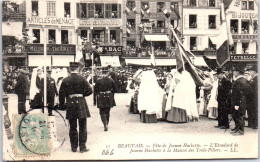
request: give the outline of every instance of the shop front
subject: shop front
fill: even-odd
[[[47,44],[47,54],[45,57],[44,52],[44,48],[43,44],[32,44],[27,46],[28,58],[28,66],[31,67],[43,66],[44,65],[55,67],[69,67],[69,62],[73,62],[75,58],[76,51],[76,47],[75,45],[55,44]]]

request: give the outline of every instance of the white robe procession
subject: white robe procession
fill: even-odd
[[[145,111],[146,109],[146,114],[156,114],[157,118],[157,119],[162,117],[162,97],[164,93],[162,89],[160,88],[155,74],[154,71],[150,70],[148,71],[143,71],[142,74],[141,81],[139,89],[138,100],[138,110],[141,111]]]
[[[199,117],[197,108],[196,97],[196,86],[194,81],[189,72],[185,71],[183,71],[181,75],[176,77],[179,78],[180,82],[176,85],[174,93],[173,101],[172,106],[175,107],[186,110],[186,112],[188,116],[197,118]]]

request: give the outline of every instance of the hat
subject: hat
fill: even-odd
[[[79,62],[70,62],[70,67],[79,67]]]
[[[257,72],[257,68],[258,69],[256,65],[254,65],[249,67],[245,70],[248,71],[253,71]]]
[[[222,68],[217,68],[216,71],[215,75],[216,74],[217,75],[225,72],[223,70]]]
[[[245,71],[244,67],[239,66],[235,66],[233,69],[233,71],[239,71],[243,73],[245,72]]]

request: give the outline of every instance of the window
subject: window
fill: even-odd
[[[241,9],[242,9],[246,10],[247,8],[247,1],[242,1],[241,4]]]
[[[40,29],[34,29],[32,30],[33,34],[33,36],[37,39],[32,42],[34,43],[40,43]]]
[[[209,7],[215,7],[215,0],[209,0]]]
[[[129,56],[136,56],[136,48],[135,41],[127,41],[126,54]]]
[[[76,5],[77,9],[77,18],[87,18],[87,4],[85,3],[77,3],[77,7]]]
[[[120,9],[121,5],[115,4],[105,4],[105,18],[120,18],[120,14],[121,10]]]
[[[81,38],[82,39],[87,38],[88,37],[88,33],[87,30],[81,30],[81,34],[80,32],[81,36],[80,34]]]
[[[48,35],[48,43],[53,44],[57,43],[56,42],[56,31],[54,30],[49,30]]]
[[[104,44],[105,40],[105,30],[94,30],[93,33],[93,40],[92,41],[97,44]]]
[[[178,9],[178,2],[171,2],[171,7],[170,5],[171,11],[177,10],[175,9]]]
[[[237,42],[233,42],[235,43],[231,46],[230,47],[230,54],[236,54],[236,52]]]
[[[197,19],[196,15],[189,15],[189,28],[197,28]]]
[[[249,53],[248,49],[249,51],[249,42],[242,42],[242,54],[248,54]]]
[[[174,21],[175,20],[171,20],[170,24],[171,24],[173,28],[175,27],[174,24],[175,26]]]
[[[197,43],[196,38],[197,37],[190,37],[190,50],[197,50],[197,46],[196,41]]]
[[[197,6],[196,0],[190,0],[190,6]]]
[[[254,10],[254,1],[249,1],[249,10]]]
[[[132,31],[135,31],[135,19],[127,19],[127,28]]]
[[[216,16],[214,15],[209,15],[209,29],[216,29]]]
[[[214,43],[210,40],[212,39],[209,39],[209,47],[208,45],[210,51],[211,50],[216,50],[216,44],[212,44]]]
[[[68,37],[68,30],[61,30],[61,43],[64,44],[69,44]]]
[[[128,1],[126,6],[131,10],[133,10],[135,7],[135,1]]]
[[[47,16],[56,16],[56,3],[54,2],[47,2]]]
[[[32,16],[38,16],[38,1],[32,1]]]
[[[253,33],[256,34],[258,33],[258,22],[259,21],[255,20],[253,22]]]
[[[141,2],[141,6],[143,10],[145,10],[149,9],[149,3],[147,2]]]
[[[249,20],[242,20],[241,25],[241,34],[248,34],[249,32]]]
[[[157,12],[162,12],[165,5],[165,3],[163,2],[157,2]]]
[[[64,17],[68,17],[67,18],[71,17],[70,10],[70,3],[64,3]]]
[[[162,28],[166,27],[165,26],[165,21],[157,21],[157,27]]]
[[[115,44],[116,42],[116,30],[110,30],[110,43],[111,43]]]
[[[95,4],[95,13],[94,18],[104,18],[104,4]]]
[[[238,20],[230,20],[230,30],[232,34],[234,33],[238,33]]]
[[[112,4],[112,9],[111,18],[118,18],[118,8],[117,4]]]

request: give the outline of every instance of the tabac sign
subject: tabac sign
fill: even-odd
[[[103,54],[116,55],[120,55],[122,52],[122,46],[100,46],[98,47],[102,48]]]
[[[74,19],[70,18],[58,18],[42,17],[28,17],[26,20],[27,24],[43,24],[58,25],[70,25],[68,26],[74,25]]]

